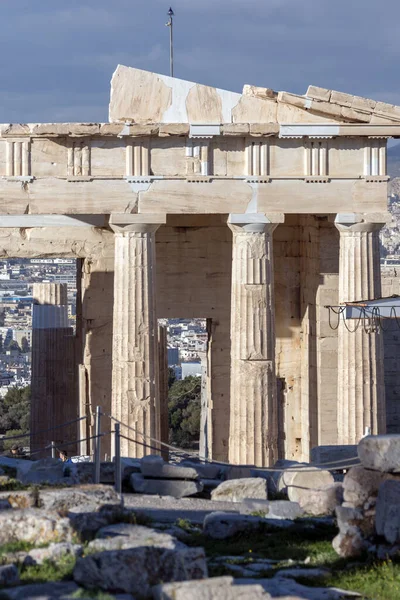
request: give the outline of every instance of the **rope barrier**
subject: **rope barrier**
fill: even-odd
[[[167,448],[173,452],[185,458],[194,458],[204,463],[229,467],[250,468],[256,471],[261,471],[275,473],[280,473],[288,469],[293,472],[313,472],[316,468],[320,468],[330,471],[344,470],[361,464],[357,456],[328,462],[316,463],[310,465],[276,468],[278,467],[260,467],[255,465],[243,464],[238,465],[222,461],[217,461],[200,456],[199,452],[193,451],[187,451],[156,439],[141,432],[137,428],[127,424],[117,419],[112,415],[101,411],[101,415],[106,417],[123,427],[142,437],[142,442],[120,433],[120,437],[128,441],[157,452],[163,447]],[[62,448],[100,438],[115,433],[113,429],[96,435],[68,442],[61,443],[56,446],[50,444],[40,449],[30,453],[31,457],[54,447],[59,453]],[[41,430],[34,433],[36,435],[53,431],[81,421],[88,418],[84,416],[45,430]],[[30,433],[25,435],[12,436],[4,440],[20,439],[30,437]],[[156,445],[145,443],[148,440]]]
[[[15,439],[22,439],[36,436],[40,434],[50,432],[67,426],[88,418],[85,416],[53,427],[48,429],[36,431],[34,434],[29,433],[25,434],[20,434],[15,436],[11,436],[9,437],[5,436],[2,440],[7,441]]]
[[[391,322],[395,321],[398,329],[400,329],[400,319],[397,315],[396,306],[386,307],[388,310],[390,307],[390,316],[383,316],[379,306],[372,306],[368,309],[364,305],[353,303],[349,303],[345,305],[336,306],[328,305],[324,307],[329,310],[328,319],[329,327],[333,330],[337,330],[340,324],[340,321],[343,320],[344,327],[351,333],[355,333],[359,328],[363,320],[363,328],[366,333],[376,332],[378,329],[384,332],[390,330]],[[359,315],[356,319],[346,319],[345,314],[346,308],[350,306],[358,307]],[[357,321],[354,328],[350,327],[347,322],[349,320]],[[337,315],[337,320],[336,324],[333,324],[331,314]],[[387,321],[386,325],[383,324]]]
[[[100,433],[99,436],[95,435],[91,436],[90,437],[77,440],[70,442],[62,443],[55,446],[56,450],[59,451],[59,447],[69,446],[75,444],[80,443],[94,439],[97,439],[97,437],[102,437],[108,435],[115,432],[113,430],[109,430],[109,431]],[[49,444],[43,449],[51,449],[53,445]]]
[[[102,412],[102,415],[111,419],[115,422],[139,435],[144,439],[147,439],[163,447],[165,447],[175,452],[186,454],[188,456],[194,456],[198,457],[200,453],[193,451],[185,451],[179,448],[175,447],[171,445],[146,435],[139,431],[134,427],[130,426],[115,418],[113,415]],[[157,448],[158,452],[161,448]]]
[[[191,453],[186,453],[189,457],[194,455],[204,462],[210,464],[215,464],[225,466],[247,467],[255,470],[280,472],[285,469],[279,468],[274,469],[272,468],[258,467],[254,465],[242,464],[244,465],[235,465],[231,463],[219,461],[214,461],[200,456],[200,454],[195,452],[189,452]],[[155,439],[140,432],[134,427],[128,425],[108,414],[102,413],[105,416],[111,419],[130,430],[139,435],[144,439],[148,439],[153,442],[161,446],[166,447],[176,452],[185,454],[185,452],[180,449]],[[331,465],[340,465],[340,470],[361,464],[360,463],[357,455],[355,457],[337,460],[324,463],[316,463],[311,466],[319,468]],[[150,448],[157,451],[161,448],[148,445],[148,444],[126,437],[121,434],[121,437],[139,445]],[[339,470],[333,467],[330,469],[325,470]],[[343,467],[341,463],[345,463]],[[353,461],[358,461],[353,463]]]
[[[310,472],[310,473],[315,472],[315,466],[307,465],[303,467],[284,467],[280,468],[266,467],[256,467],[252,465],[233,465],[233,464],[220,461],[207,461],[212,464],[224,466],[245,467],[251,468],[254,470],[259,470],[264,472],[281,473],[285,471],[296,472],[301,472],[305,473]],[[139,443],[140,445],[150,447],[145,444],[140,442],[139,442],[121,434],[120,437],[125,439],[133,443]],[[345,465],[341,466],[340,469],[350,468],[362,463],[359,462],[355,464]],[[338,470],[333,467],[330,467],[325,470],[332,471]]]

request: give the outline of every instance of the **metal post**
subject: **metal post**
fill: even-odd
[[[173,21],[174,13],[171,7],[170,8],[168,12],[169,20],[170,21],[166,24],[170,29],[170,76],[174,78],[174,65],[173,44]]]
[[[120,442],[120,424],[116,422],[115,427],[115,490],[117,493],[121,493],[122,486],[121,477]]]
[[[101,431],[101,410],[99,405],[96,409],[95,434],[95,453],[94,457],[95,465],[95,474],[94,481],[96,484],[100,483],[101,449],[101,445],[100,441],[101,439],[100,435]]]
[[[54,460],[56,457],[56,446],[54,441],[51,441],[51,456]]]

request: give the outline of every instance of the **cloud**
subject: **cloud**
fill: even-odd
[[[310,83],[400,104],[400,84],[397,77],[400,43],[397,28],[400,15],[400,3],[396,0],[385,0],[385,7],[373,0],[192,0],[69,0],[67,4],[51,0],[15,0],[0,3],[0,18],[3,24],[0,51],[3,58],[0,82],[0,121],[60,120],[106,119],[110,77],[118,63],[169,74],[169,35],[165,23],[170,2],[175,12],[175,67],[177,77],[238,91],[247,83],[304,94]]]

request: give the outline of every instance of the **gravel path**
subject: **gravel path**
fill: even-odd
[[[235,503],[223,501],[215,501],[198,498],[186,498],[178,499],[168,496],[159,496],[135,494],[123,494],[125,507],[135,509],[138,514],[143,514],[158,522],[172,523],[180,518],[189,520],[195,524],[202,524],[206,515],[214,511],[223,511],[239,513],[242,508],[244,509],[245,505],[241,503]]]

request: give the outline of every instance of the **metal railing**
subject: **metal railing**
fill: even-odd
[[[256,471],[272,473],[280,473],[288,468],[292,472],[312,472],[317,468],[333,471],[342,471],[361,464],[357,456],[328,462],[314,463],[310,465],[287,467],[260,467],[255,465],[243,464],[239,465],[210,459],[201,456],[199,452],[193,451],[186,451],[167,443],[145,434],[133,426],[123,422],[116,418],[111,414],[102,412],[101,407],[97,406],[95,416],[95,430],[94,435],[85,438],[59,443],[52,441],[41,448],[29,453],[31,457],[50,450],[51,457],[56,459],[56,453],[69,446],[93,441],[93,451],[92,455],[94,472],[93,479],[96,484],[100,483],[101,477],[101,441],[104,436],[114,435],[115,490],[120,493],[122,488],[121,457],[121,438],[133,444],[138,445],[153,452],[160,453],[163,447],[173,452],[180,457],[194,458],[204,464],[209,464],[224,467],[246,467]],[[17,435],[4,438],[6,440],[16,440],[52,432],[89,418],[91,416],[84,416],[50,428],[37,431],[33,433]],[[114,423],[114,428],[102,432],[101,425],[101,416],[108,418]],[[122,428],[135,433],[135,438],[120,433]],[[137,440],[139,435],[143,441]]]

